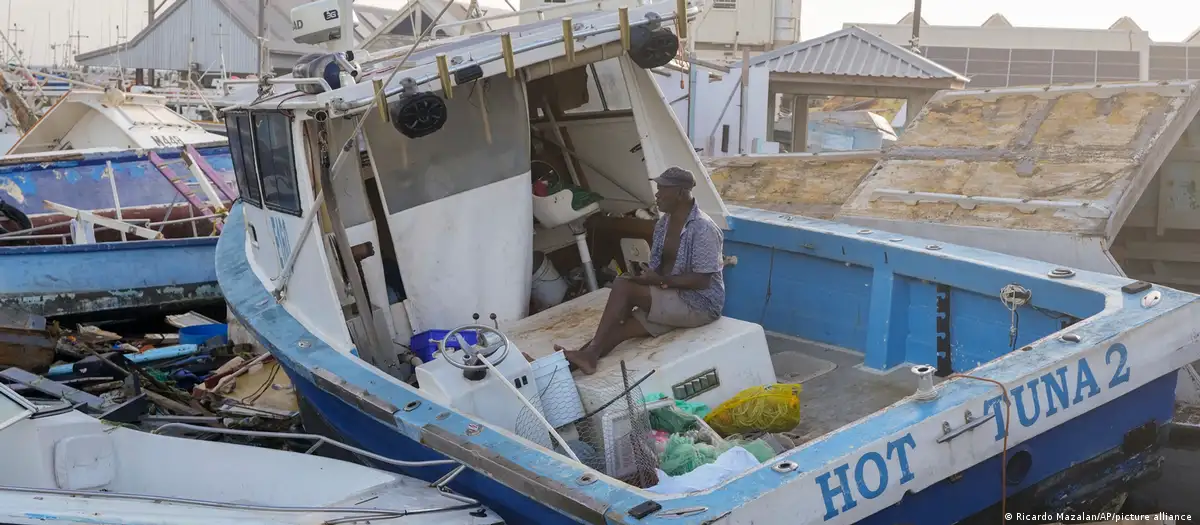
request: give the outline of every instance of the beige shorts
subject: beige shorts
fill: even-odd
[[[632,314],[652,336],[659,336],[677,328],[692,328],[701,326],[715,321],[717,317],[707,312],[694,309],[682,300],[678,289],[665,289],[655,286],[650,286],[651,307],[648,313],[640,309],[634,309]]]

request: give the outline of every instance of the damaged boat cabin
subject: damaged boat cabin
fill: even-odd
[[[486,34],[415,52],[404,60],[404,49],[362,62],[359,78],[327,93],[300,64],[292,78],[274,79],[263,96],[257,89],[235,90],[224,113],[247,224],[251,259],[275,295],[322,331],[332,346],[360,353],[364,359],[402,379],[410,379],[413,367],[405,356],[411,334],[493,318],[501,325],[598,287],[606,277],[593,271],[592,254],[622,260],[622,237],[647,237],[654,226],[652,177],[675,165],[700,173],[700,163],[648,71],[673,59],[680,41],[666,26],[675,15],[673,3],[661,3],[514,27],[505,35]],[[530,301],[536,258],[563,271],[578,267],[572,289],[552,290],[543,302]],[[703,184],[694,193],[701,207],[724,227],[726,211],[711,185]],[[618,72],[617,82],[601,89],[596,83],[596,67]],[[624,109],[595,101],[601,94],[630,101]],[[308,236],[314,226],[322,232],[315,243]],[[336,59],[317,57],[320,68]],[[386,112],[374,103],[386,97]]]

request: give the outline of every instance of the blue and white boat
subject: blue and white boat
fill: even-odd
[[[22,137],[0,161],[0,202],[5,203],[0,218],[0,254],[9,269],[0,275],[0,304],[49,317],[83,314],[88,315],[149,308],[183,309],[221,303],[212,260],[216,244],[217,225],[237,194],[225,138],[208,132],[167,109],[159,97],[108,91],[75,90],[66,95]]]
[[[242,200],[231,213],[217,248],[217,274],[222,292],[245,337],[276,355],[295,384],[308,420],[356,446],[403,461],[452,457],[467,468],[412,468],[402,472],[428,480],[451,479],[450,487],[482,501],[513,523],[957,523],[972,519],[994,524],[1006,512],[1104,508],[1130,482],[1155,474],[1162,431],[1173,416],[1177,370],[1200,357],[1200,297],[1171,288],[972,248],[766,210],[725,205],[648,70],[673,57],[679,45],[668,30],[697,10],[683,3],[655,3],[508,28],[505,34],[483,33],[406,55],[406,49],[369,58],[358,52],[310,58],[294,75],[233,92],[225,113],[231,148]],[[723,317],[710,325],[623,344],[602,360],[595,376],[572,376],[584,408],[600,407],[625,367],[649,375],[639,388],[714,406],[746,388],[781,381],[804,385],[796,446],[698,493],[664,494],[621,481],[620,465],[599,468],[564,455],[544,433],[522,428],[522,406],[538,405],[543,394],[523,353],[539,360],[554,353],[553,345],[580,346],[593,334],[608,293],[595,274],[612,260],[627,269],[653,226],[651,177],[674,165],[700,175],[695,200],[725,231],[727,297]],[[531,274],[537,250],[552,260],[582,262],[586,293],[533,313],[530,298],[546,281]],[[328,0],[294,10],[298,38],[324,34],[333,52],[349,49],[331,34],[353,35],[347,2]],[[459,328],[485,334],[472,356],[450,348],[426,363],[412,356],[413,334]],[[605,200],[575,209],[570,190],[542,197],[531,194],[531,165],[545,163]],[[578,111],[600,69],[620,74],[602,112]]]

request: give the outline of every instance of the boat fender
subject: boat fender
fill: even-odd
[[[636,65],[644,69],[651,69],[667,65],[671,60],[675,58],[679,50],[679,38],[669,30],[663,27],[652,29],[645,26],[637,26],[630,29],[630,47],[628,52],[630,57]]]
[[[19,209],[1,200],[0,201],[0,215],[13,221],[19,226],[17,231],[26,230],[33,228],[32,223],[26,214]],[[8,233],[8,230],[0,225],[0,233]]]
[[[437,95],[430,92],[421,92],[400,97],[396,102],[390,104],[389,110],[393,124],[398,131],[409,138],[420,138],[436,132],[442,128],[447,119],[447,107],[445,101]]]

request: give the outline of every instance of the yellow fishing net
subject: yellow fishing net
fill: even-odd
[[[773,384],[747,388],[715,408],[704,419],[713,429],[722,436],[758,431],[767,432],[785,432],[793,430],[800,422],[800,384]]]

